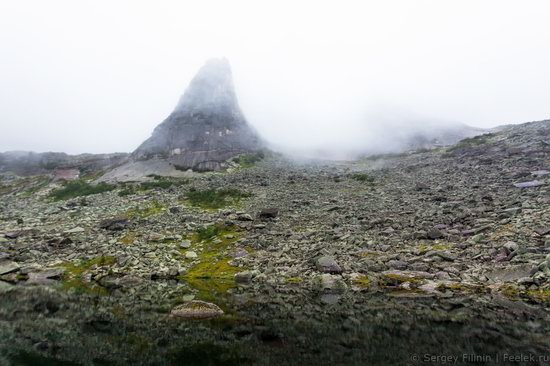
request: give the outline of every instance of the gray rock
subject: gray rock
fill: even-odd
[[[544,236],[548,234],[550,234],[550,226],[545,226],[547,227],[540,227],[535,229],[535,233],[536,233],[540,236]]]
[[[516,183],[513,185],[517,188],[528,188],[535,187],[543,185],[543,183],[537,180],[532,180],[534,181],[530,181],[524,182]]]
[[[251,215],[247,214],[239,214],[237,217],[238,220],[243,221],[253,221],[253,219]]]
[[[193,251],[188,251],[185,253],[185,257],[188,259],[194,259],[198,257],[197,253]]]
[[[343,280],[336,276],[327,273],[319,276],[315,278],[313,283],[314,285],[314,289],[327,293],[340,293],[344,292],[347,288],[347,286]]]
[[[518,250],[519,246],[518,244],[512,241],[507,241],[503,246],[508,252],[509,253]]]
[[[492,281],[499,282],[504,282],[515,281],[525,277],[529,277],[533,275],[537,270],[537,266],[529,264],[520,264],[522,265],[511,266],[494,270],[490,272],[485,274],[488,279]]]
[[[113,218],[115,219],[111,219],[103,220],[100,224],[100,228],[113,231],[122,230],[126,228],[129,224],[129,220],[125,218]]]
[[[204,319],[216,317],[220,316],[224,314],[223,310],[214,304],[198,300],[193,300],[186,303],[179,305],[175,307],[171,310],[171,316],[192,319]]]
[[[408,267],[408,263],[404,261],[398,260],[392,260],[387,262],[388,267],[392,269],[403,270],[407,268]]]
[[[53,269],[48,269],[40,271],[28,273],[28,277],[27,284],[47,284],[55,282],[55,280],[59,280],[62,276],[66,269],[60,268],[51,268]]]
[[[2,275],[17,271],[21,268],[20,267],[18,263],[17,263],[13,261],[5,260],[0,262],[0,275]]]
[[[546,170],[536,170],[538,171],[534,171],[530,173],[536,176],[536,177],[540,177],[545,176],[550,174],[550,171]]]
[[[342,271],[341,267],[338,264],[333,257],[329,256],[321,256],[323,257],[319,257],[316,261],[316,266],[319,271],[326,273],[341,273]]]
[[[237,273],[234,277],[236,282],[239,283],[244,283],[244,284],[248,283],[252,280],[253,276],[253,273],[250,271],[244,271]]]
[[[187,240],[185,240],[180,243],[180,248],[185,249],[187,249],[191,247],[191,241]]]
[[[443,237],[444,235],[442,231],[437,228],[434,227],[429,230],[428,230],[427,234],[428,238],[433,239],[438,239]]]
[[[263,209],[259,212],[258,217],[260,219],[270,219],[278,217],[279,209],[275,208],[265,208],[267,209]]]
[[[65,231],[66,234],[81,233],[85,232],[85,229],[81,227],[76,227]]]

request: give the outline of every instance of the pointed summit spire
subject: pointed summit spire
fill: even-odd
[[[225,161],[230,158],[243,153],[254,152],[260,150],[260,140],[256,133],[248,124],[238,104],[229,63],[226,59],[213,59],[206,62],[193,79],[170,116],[155,128],[151,137],[141,144],[133,153],[134,160],[146,160],[153,157],[163,157],[179,169],[208,170],[217,170],[222,169]]]

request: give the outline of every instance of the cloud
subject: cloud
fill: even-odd
[[[546,19],[550,6],[546,1],[517,2],[500,0],[448,2],[434,0],[377,2],[351,1],[280,1],[271,3],[246,1],[157,2],[100,0],[87,3],[59,0],[46,2],[36,1],[4,2],[0,5],[0,125],[0,150],[19,150],[83,152],[131,151],[140,144],[171,111],[194,74],[206,59],[225,55],[231,62],[242,108],[250,121],[266,139],[285,150],[332,151],[333,155],[347,156],[352,151],[367,146],[389,147],[383,135],[402,133],[404,127],[462,122],[479,127],[544,119],[550,115],[550,47],[547,41],[550,37]]]

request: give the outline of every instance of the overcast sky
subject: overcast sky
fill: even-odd
[[[207,58],[225,56],[231,62],[240,103],[250,123],[267,139],[277,144],[297,147],[303,144],[344,146],[360,144],[372,123],[385,118],[401,119],[405,123],[424,120],[467,123],[474,126],[485,127],[550,118],[550,1],[465,0],[401,1],[237,1],[35,0],[0,0],[0,150],[66,151],[71,153],[129,151],[137,147],[172,110],[194,74]]]

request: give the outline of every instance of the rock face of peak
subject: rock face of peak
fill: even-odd
[[[223,169],[225,160],[243,153],[255,152],[261,147],[260,140],[256,133],[248,124],[239,106],[233,83],[230,65],[226,59],[214,59],[209,61],[200,69],[179,101],[175,109],[168,118],[155,128],[151,137],[141,144],[132,155],[133,159],[140,161],[155,158],[165,159],[178,169],[183,170],[192,169],[198,171]]]

